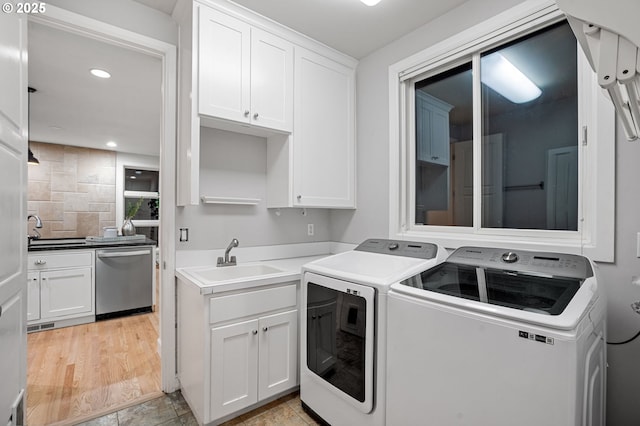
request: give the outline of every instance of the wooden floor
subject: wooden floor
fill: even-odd
[[[158,329],[158,313],[149,313],[76,326],[28,334],[27,395],[27,424],[31,426],[56,424],[72,424],[162,395],[160,373],[160,357],[157,349]]]

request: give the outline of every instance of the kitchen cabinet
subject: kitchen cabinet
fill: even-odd
[[[254,28],[245,22],[221,12],[199,4],[198,53],[198,84],[199,114],[216,118],[220,118],[286,132],[291,132],[293,119],[293,44],[258,28]]]
[[[218,416],[224,416],[249,406],[276,394],[296,386],[297,368],[297,310],[281,313],[211,329],[211,410]]]
[[[229,186],[224,186],[225,193],[210,192],[220,183],[205,181],[207,177],[200,174],[201,155],[200,140],[203,127],[207,127],[264,138],[267,144],[266,199],[267,207],[355,208],[355,76],[356,60],[251,11],[226,1],[216,0],[179,0],[173,15],[179,25],[180,37],[177,190],[177,202],[179,206],[199,204],[201,199],[257,199],[254,193],[229,193]]]
[[[273,138],[268,142],[268,184],[267,207],[356,208],[355,193],[355,69],[303,48],[295,48],[295,62],[294,108],[296,112],[294,120],[294,131],[290,141],[284,141]]]
[[[28,295],[27,308],[28,330],[33,331],[95,321],[94,259],[94,252],[90,250],[75,250],[70,252],[44,251],[28,255]]]
[[[419,90],[416,93],[416,138],[417,160],[423,162],[445,166],[449,166],[450,150],[449,113],[453,106]]]
[[[199,423],[223,422],[239,412],[255,408],[291,391],[299,384],[298,365],[298,282],[289,282],[210,295],[202,295],[197,286],[178,278],[178,374],[183,394]]]

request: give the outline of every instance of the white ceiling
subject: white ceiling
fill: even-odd
[[[150,155],[159,155],[161,100],[161,64],[159,59],[134,51],[36,23],[30,22],[28,30],[29,76],[29,85],[38,91],[30,95],[30,140]],[[88,72],[92,68],[101,68],[111,72],[111,79],[101,79],[93,76]],[[118,148],[107,148],[105,143],[112,140],[118,144]]]
[[[417,28],[464,3],[467,0],[381,0],[378,5],[371,7],[365,5],[359,0],[235,0],[235,2],[283,24],[342,52],[359,59],[399,38]]]

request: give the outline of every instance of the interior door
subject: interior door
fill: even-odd
[[[0,19],[0,114],[0,219],[0,298],[0,347],[2,351],[0,369],[0,425],[24,425],[24,406],[22,399],[26,385],[26,295],[27,283],[26,260],[26,233],[27,129],[27,21],[25,16],[14,13],[1,13]]]

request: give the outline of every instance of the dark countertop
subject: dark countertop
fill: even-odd
[[[28,252],[33,252],[57,250],[91,249],[137,246],[143,246],[156,245],[156,241],[146,238],[147,239],[142,239],[115,241],[102,242],[94,241],[87,241],[83,238],[54,238],[50,239],[43,239],[33,240],[28,246]]]

